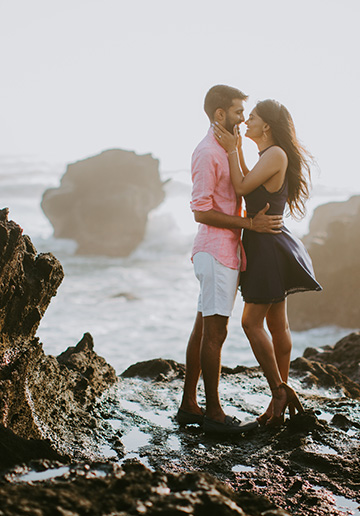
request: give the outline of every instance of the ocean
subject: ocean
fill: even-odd
[[[112,258],[101,256],[80,256],[75,254],[76,245],[73,241],[54,238],[51,224],[42,212],[40,204],[42,195],[47,188],[57,186],[66,169],[66,163],[42,161],[34,156],[0,156],[0,208],[9,207],[9,218],[19,224],[30,237],[38,252],[51,252],[60,260],[65,272],[65,278],[42,319],[37,334],[47,354],[58,355],[69,346],[74,346],[86,331],[93,335],[96,352],[107,360],[119,374],[134,363],[159,357],[184,363],[186,346],[196,313],[198,289],[190,258],[191,248],[196,228],[189,206],[191,186],[190,172],[186,170],[160,172],[165,182],[166,198],[159,208],[150,213],[145,239],[135,252],[127,258]],[[229,326],[228,337],[223,347],[222,364],[232,367],[240,364],[249,366],[257,364],[240,325],[243,302],[238,294]],[[299,332],[293,332],[293,359],[301,355],[306,347],[318,347],[328,344],[332,345],[352,330],[330,326]],[[350,197],[351,193],[319,189],[309,202],[307,217],[299,223],[287,218],[286,225],[299,236],[306,235],[311,214],[316,206],[331,201],[341,201]]]

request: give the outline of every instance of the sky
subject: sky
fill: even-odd
[[[247,115],[258,99],[274,98],[287,106],[293,117],[299,138],[314,156],[318,166],[314,173],[314,183],[360,193],[360,168],[358,164],[360,117],[360,73],[359,69],[360,33],[358,26],[360,15],[360,0],[183,0],[179,2],[170,0],[0,0],[0,156],[35,156],[40,159],[73,162],[112,148],[131,150],[139,154],[150,153],[160,161],[160,170],[165,171],[189,170],[192,151],[207,131],[209,123],[203,109],[203,99],[208,89],[215,84],[227,84],[237,87],[249,95],[246,110]],[[250,166],[256,159],[256,147],[247,139],[243,144]]]

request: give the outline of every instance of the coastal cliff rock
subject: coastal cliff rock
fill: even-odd
[[[307,247],[312,258],[317,279],[323,288],[323,292],[310,292],[289,296],[288,308],[291,328],[298,331],[328,325],[335,325],[347,328],[359,328],[360,318],[360,196],[354,196],[345,202],[329,203],[316,208],[310,224],[309,234],[304,237],[304,242]]]
[[[150,155],[137,155],[133,152],[117,149],[105,151],[98,155],[68,165],[59,187],[46,190],[43,196],[41,204],[43,211],[53,225],[55,237],[73,239],[78,243],[77,253],[125,257],[134,251],[144,238],[148,213],[162,202],[165,196],[158,169],[159,162]]]
[[[70,348],[58,357],[46,356],[41,344],[35,334],[42,317],[64,276],[61,264],[51,253],[38,254],[29,237],[22,234],[22,229],[12,221],[8,221],[8,209],[3,209],[0,213],[0,424],[20,437],[27,439],[49,439],[54,449],[65,454],[74,449],[73,444],[80,455],[86,448],[86,433],[97,424],[91,414],[91,408],[98,396],[117,379],[114,369],[93,351],[92,336],[86,333],[76,347]],[[76,437],[72,430],[77,427]],[[81,439],[81,429],[84,435]]]

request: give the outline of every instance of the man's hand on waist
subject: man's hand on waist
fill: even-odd
[[[269,203],[267,203],[266,206],[255,215],[252,220],[249,229],[261,233],[271,233],[276,234],[281,233],[281,228],[283,225],[283,219],[282,215],[266,215],[266,213],[270,207]]]

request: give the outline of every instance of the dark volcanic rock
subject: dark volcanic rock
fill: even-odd
[[[22,234],[22,228],[12,221],[8,221],[8,209],[6,208],[0,211],[0,343],[0,349],[3,353],[11,339],[11,345],[17,349],[22,340],[33,338],[44,313],[62,280],[64,275],[60,262],[50,253],[38,255],[28,236]],[[4,356],[5,364],[9,353],[17,353],[8,349]]]
[[[292,369],[301,375],[303,384],[314,385],[328,389],[342,389],[348,398],[360,399],[360,332],[350,334],[342,339],[333,346],[328,345],[320,348],[306,348],[302,357],[295,359],[291,364]]]
[[[329,389],[335,388],[336,390],[342,389],[349,398],[360,399],[360,385],[350,380],[347,376],[343,374],[334,366],[330,364],[322,363],[302,357],[297,357],[291,364],[292,369],[302,374],[303,379],[302,383],[310,386],[315,385]]]
[[[54,227],[54,236],[58,238],[67,238],[75,240],[78,245],[77,254],[100,254],[110,256],[128,256],[140,243],[144,237],[148,214],[164,200],[164,192],[158,169],[159,162],[149,154],[140,156],[128,151],[115,149],[105,151],[100,154],[69,165],[61,181],[60,187],[49,189],[44,193],[41,205],[44,212]]]
[[[0,494],[1,504],[0,513],[9,516],[22,514],[71,515],[85,514],[102,515],[168,515],[229,516],[233,515],[254,516],[261,514],[271,516],[285,516],[290,513],[283,511],[277,511],[275,506],[264,498],[248,495],[244,497],[239,495],[209,474],[199,472],[187,474],[165,474],[161,472],[151,472],[140,464],[130,463],[120,468],[115,468],[104,477],[95,478],[89,469],[79,469],[68,472],[65,479],[54,480],[49,484],[39,483],[35,486],[27,484],[0,485]],[[257,511],[247,513],[247,506]]]
[[[259,516],[268,510],[262,504],[264,500],[295,516],[339,516],[345,513],[342,502],[355,510],[360,503],[360,457],[358,443],[360,424],[360,407],[358,399],[349,396],[351,388],[355,393],[359,385],[347,378],[333,365],[306,359],[300,361],[305,367],[299,367],[299,359],[291,363],[291,381],[298,392],[305,409],[304,413],[287,420],[285,425],[279,429],[259,428],[243,436],[227,437],[206,434],[198,427],[178,428],[174,418],[181,398],[182,382],[176,372],[183,370],[180,365],[167,360],[159,359],[140,363],[128,369],[126,378],[123,374],[117,388],[102,400],[102,413],[104,418],[121,423],[123,441],[132,453],[136,450],[138,459],[156,470],[167,474],[205,471],[231,487],[236,495],[236,502],[246,513]],[[220,385],[221,401],[227,412],[244,419],[260,414],[270,401],[270,391],[259,368],[223,368]],[[200,404],[204,404],[203,388],[200,383],[199,394]],[[269,508],[269,514],[282,514]],[[134,445],[137,438],[138,446]]]
[[[0,424],[20,437],[28,439],[49,439],[54,449],[65,454],[87,456],[88,441],[86,437],[90,428],[96,427],[96,422],[90,411],[96,400],[106,388],[117,380],[114,369],[94,352],[91,335],[85,334],[79,345],[64,352],[58,359],[44,354],[41,343],[35,336],[40,320],[63,278],[63,269],[57,259],[51,253],[38,255],[28,236],[23,236],[21,228],[12,221],[7,221],[7,210],[0,211]]]
[[[294,330],[302,330],[325,325],[335,325],[347,328],[358,328],[360,319],[360,196],[354,196],[345,202],[331,203],[320,206],[315,210],[310,225],[310,233],[303,239],[312,258],[316,276],[323,288],[323,292],[310,292],[289,296],[289,318],[291,326]]]
[[[31,439],[25,439],[16,435],[10,430],[0,425],[0,470],[5,470],[15,465],[36,460],[47,459],[53,461],[62,461],[69,459],[57,453],[51,446],[50,441]]]
[[[323,364],[330,364],[335,367],[344,375],[360,386],[360,332],[355,332],[342,339],[333,346],[325,346],[321,348],[307,348],[304,353],[304,358]]]
[[[106,439],[116,455],[122,440],[127,449],[125,457],[132,457],[132,463],[125,462],[121,468],[113,462],[78,464],[63,468],[56,462],[44,473],[54,478],[40,481],[44,463],[32,465],[31,484],[20,479],[27,469],[18,468],[7,473],[0,482],[0,496],[7,515],[16,514],[20,506],[24,513],[45,514],[137,514],[186,514],[203,515],[242,514],[255,516],[291,514],[295,516],[339,516],[344,514],[343,499],[355,510],[360,501],[360,457],[358,443],[360,427],[360,407],[358,401],[347,397],[342,385],[324,390],[325,378],[314,366],[312,375],[320,374],[309,389],[304,381],[308,372],[291,369],[291,377],[306,409],[305,413],[295,416],[279,429],[259,428],[242,436],[225,438],[206,434],[198,427],[179,428],[174,419],[181,395],[183,382],[173,372],[184,369],[182,365],[160,359],[142,363],[132,370],[144,376],[124,377],[96,403],[94,413],[108,422]],[[259,368],[240,368],[223,368],[221,383],[221,400],[225,410],[243,417],[253,417],[261,412],[271,399],[269,389]],[[200,402],[205,402],[201,384],[199,390]],[[153,379],[149,379],[148,371],[155,371]],[[310,365],[324,365],[306,359]],[[136,460],[143,462],[147,467],[136,464]]]
[[[155,359],[147,361],[139,362],[130,366],[120,375],[125,378],[136,377],[147,378],[151,378],[155,380],[159,380],[179,378],[183,378],[185,374],[185,366],[174,361],[174,360]]]

